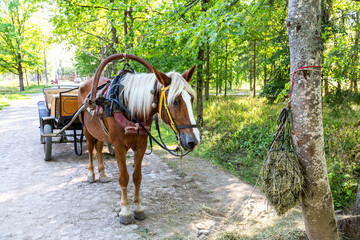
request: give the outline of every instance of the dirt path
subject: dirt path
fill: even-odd
[[[48,162],[43,161],[43,147],[40,143],[36,102],[43,99],[41,95],[34,95],[30,99],[17,101],[0,112],[0,239],[167,239],[203,239],[216,237],[223,231],[249,233],[260,227],[264,227],[277,220],[273,212],[268,210],[263,196],[257,190],[252,194],[251,199],[245,200],[251,195],[253,188],[205,161],[186,158],[181,168],[179,159],[174,159],[161,152],[162,157],[153,154],[144,158],[143,167],[142,199],[148,218],[143,221],[136,221],[130,225],[124,226],[119,224],[118,217],[120,201],[120,189],[117,181],[118,171],[115,159],[107,154],[105,162],[107,171],[115,177],[110,183],[103,184],[98,182],[92,184],[86,183],[87,165],[87,153],[80,157],[74,155],[72,144],[55,144],[53,148],[53,160]],[[128,172],[132,173],[132,153],[128,153]],[[128,196],[132,196],[133,186],[131,181]],[[209,213],[220,218],[209,217]],[[228,217],[235,212],[234,217]]]

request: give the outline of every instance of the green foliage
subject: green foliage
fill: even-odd
[[[324,129],[325,147],[330,185],[332,190],[335,206],[338,208],[350,208],[355,199],[360,172],[360,168],[359,164],[360,160],[360,147],[358,139],[360,138],[359,124],[358,124],[360,115],[359,115],[358,111],[342,111],[341,114],[334,113],[331,108],[326,108],[324,114]]]
[[[42,38],[39,38],[42,34],[39,27],[29,21],[32,15],[37,11],[38,7],[36,1],[10,0],[5,0],[0,6],[0,64],[0,73],[10,73],[19,74],[18,69],[20,63],[24,69],[34,70],[39,67],[42,62],[41,48]]]
[[[238,176],[243,179],[254,184],[256,181],[262,165],[262,159],[264,159],[267,150],[272,139],[272,128],[277,117],[277,113],[280,112],[281,106],[277,105],[272,106],[266,103],[264,99],[255,99],[248,97],[231,96],[226,98],[212,97],[210,101],[204,106],[204,128],[201,130],[203,142],[199,147],[196,152],[199,156],[211,159],[229,169]]]
[[[198,156],[208,159],[228,169],[237,176],[255,185],[266,154],[273,137],[274,125],[277,117],[284,104],[268,104],[264,98],[254,99],[250,97],[236,96],[227,97],[227,98],[213,96],[210,100],[204,107],[204,126],[201,130],[202,136],[202,144],[193,152]],[[360,175],[360,166],[358,165],[360,158],[360,147],[357,142],[360,137],[360,133],[358,129],[359,114],[355,112],[342,112],[342,115],[334,114],[332,108],[326,107],[324,113],[324,124],[325,146],[326,156],[330,183],[336,208],[345,208],[350,207],[355,198],[358,179]]]

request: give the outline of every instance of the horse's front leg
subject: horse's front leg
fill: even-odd
[[[86,143],[88,151],[89,156],[88,173],[87,177],[88,177],[87,181],[90,183],[91,183],[95,182],[95,177],[93,159],[93,151],[96,139],[92,137],[92,136],[87,130],[84,125],[84,134],[86,138]]]
[[[121,210],[119,214],[120,218],[120,223],[123,224],[130,224],[132,221],[132,214],[129,205],[129,203],[127,195],[127,188],[129,180],[129,176],[127,171],[126,162],[126,153],[128,149],[128,148],[123,145],[123,144],[115,142],[114,144],[115,150],[115,155],[117,162],[119,170],[119,183],[121,187]]]
[[[141,170],[143,157],[146,150],[147,143],[144,144],[140,144],[137,148],[133,149],[134,153],[134,170],[133,174],[134,192],[133,198],[134,208],[133,214],[134,218],[140,220],[144,220],[146,217],[144,210],[141,204],[140,187],[141,186],[142,174]]]

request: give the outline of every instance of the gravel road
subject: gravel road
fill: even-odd
[[[41,94],[35,94],[24,100],[14,101],[11,106],[0,110],[0,239],[160,239],[204,239],[214,237],[221,231],[225,231],[232,227],[243,225],[260,218],[268,221],[274,217],[273,211],[268,211],[264,198],[257,190],[253,193],[253,187],[240,181],[231,175],[201,159],[186,158],[180,167],[180,161],[161,152],[160,156],[153,154],[145,157],[143,163],[142,197],[147,219],[125,226],[119,224],[118,217],[120,206],[120,190],[117,179],[118,171],[115,159],[106,153],[105,162],[107,172],[113,175],[113,180],[108,183],[97,182],[90,184],[86,182],[88,157],[87,152],[80,157],[74,155],[72,144],[53,144],[53,160],[47,162],[43,161],[43,146],[40,142],[37,102],[43,99]],[[131,174],[133,169],[132,153],[128,152],[128,172]],[[133,187],[131,181],[128,196],[132,196]]]

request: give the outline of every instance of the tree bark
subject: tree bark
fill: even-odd
[[[292,119],[293,126],[292,135],[295,150],[299,158],[300,163],[305,179],[303,192],[301,196],[301,204],[307,235],[310,240],[325,240],[340,239],[337,228],[332,197],[328,179],[324,147],[324,142],[322,116],[321,75],[319,71],[309,71],[303,70],[296,72],[291,101]],[[300,67],[309,66],[320,66],[322,57],[321,30],[321,0],[310,0],[306,2],[298,0],[290,0],[288,9],[287,25],[290,50],[290,54],[291,72]]]
[[[208,101],[209,99],[209,90],[210,74],[210,46],[208,42],[207,41],[206,58],[206,73],[205,90],[205,100]]]
[[[253,88],[253,96],[255,99],[256,95],[256,40],[254,40],[254,67],[253,65],[254,69],[254,73]]]

